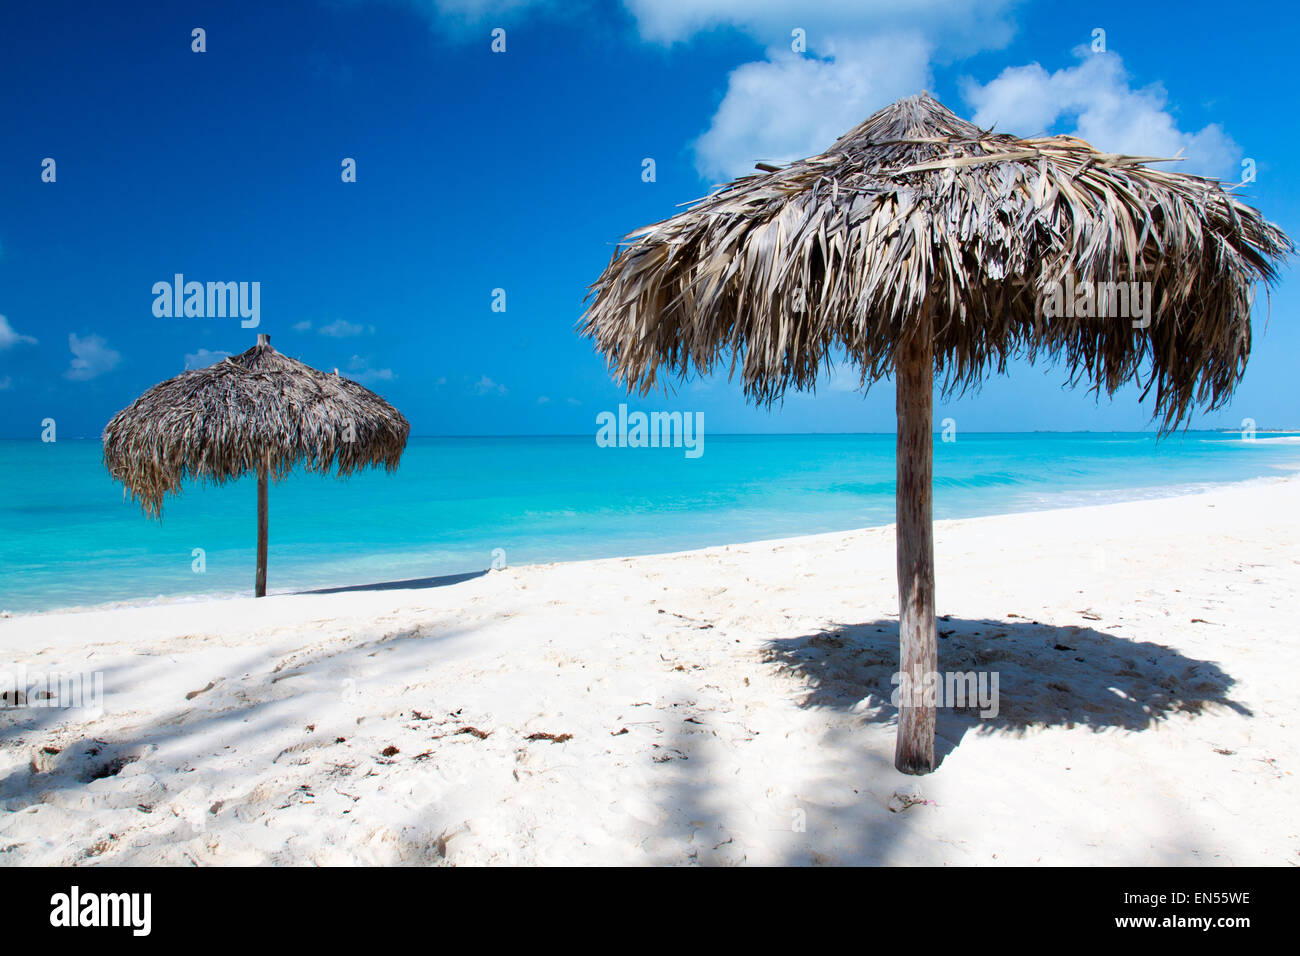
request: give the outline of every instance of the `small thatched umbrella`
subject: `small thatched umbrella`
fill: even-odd
[[[1072,384],[1084,380],[1109,394],[1129,380],[1155,390],[1155,414],[1166,432],[1197,403],[1213,408],[1226,401],[1243,374],[1251,342],[1250,313],[1255,280],[1273,280],[1275,261],[1294,248],[1283,233],[1212,180],[1148,167],[1152,159],[1103,153],[1073,137],[1022,139],[979,129],[925,94],[900,101],[874,114],[820,155],[737,180],[677,216],[631,233],[591,289],[582,332],[595,340],[618,381],[645,395],[662,369],[674,377],[709,371],[725,356],[751,400],[771,404],[789,387],[812,388],[821,368],[843,353],[860,371],[862,388],[892,373],[897,387],[897,527],[901,676],[915,689],[937,670],[931,517],[932,389],[937,370],[948,394],[977,383],[990,371],[1004,372],[1009,357],[1064,357]],[[904,773],[933,770],[934,707],[903,696],[895,762]],[[1150,318],[1135,320],[1118,307],[1137,289],[1104,283],[1149,283]],[[1063,290],[1093,289],[1093,304],[1078,308],[1045,308]]]
[[[114,478],[124,484],[148,516],[160,517],[164,495],[179,493],[186,477],[221,484],[255,471],[258,480],[256,597],[266,595],[268,477],[281,480],[299,463],[312,472],[346,475],[363,468],[381,465],[390,471],[397,466],[411,429],[405,417],[382,398],[354,381],[315,369],[275,351],[264,333],[253,348],[205,368],[187,371],[153,387],[113,417],[103,432],[104,463]]]

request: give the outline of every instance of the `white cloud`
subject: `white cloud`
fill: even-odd
[[[1181,149],[1187,161],[1176,164],[1178,171],[1212,175],[1235,180],[1240,172],[1241,149],[1218,124],[1210,124],[1195,132],[1181,131],[1167,107],[1167,94],[1161,85],[1134,88],[1119,56],[1112,52],[1095,54],[1085,47],[1075,51],[1080,58],[1079,64],[1050,73],[1037,63],[1006,69],[987,85],[967,80],[962,93],[975,108],[974,123],[1025,136],[1064,131],[1082,138],[1103,151],[1173,158]]]
[[[548,396],[538,396],[537,403],[540,404],[549,404],[551,400]]]
[[[696,168],[705,179],[715,183],[753,172],[755,161],[782,163],[825,150],[840,135],[886,104],[931,86],[933,65],[1006,45],[1014,31],[1008,0],[898,3],[893,0],[808,0],[796,6],[776,0],[624,0],[646,40],[663,43],[682,42],[703,31],[726,27],[746,33],[768,46],[766,59],[741,65],[730,74],[726,93],[709,126],[695,143]],[[1133,88],[1118,56],[1079,49],[1080,64],[1050,74],[1037,64],[1009,68],[985,86],[969,80],[963,92],[976,109],[975,122],[1026,135],[1060,131],[1078,135],[1106,151],[1173,157],[1181,148],[1186,159],[1177,169],[1234,179],[1239,175],[1241,150],[1217,123],[1192,132],[1180,129],[1161,86]],[[791,30],[806,30],[807,53],[791,51]]]
[[[846,359],[841,359],[838,363],[833,365],[829,374],[825,380],[825,387],[831,392],[858,392],[862,385],[860,370]]]
[[[33,337],[16,332],[9,324],[7,319],[4,315],[0,315],[0,351],[7,349],[17,344],[37,344],[37,340]]]
[[[766,61],[745,63],[731,73],[726,94],[707,131],[695,142],[696,166],[702,177],[715,183],[753,172],[755,161],[783,163],[826,150],[838,137],[881,107],[930,86],[931,44],[918,34],[876,37],[854,44],[839,42],[834,57],[826,60],[781,53]]]
[[[483,395],[495,394],[498,395],[504,395],[508,393],[508,389],[503,385],[495,382],[485,374],[473,386],[473,390],[476,394]]]
[[[418,5],[432,9],[441,15],[473,21],[480,21],[484,19],[532,7],[546,5],[534,0],[422,0]]]
[[[345,376],[361,384],[391,381],[397,377],[391,368],[375,368],[370,366],[367,360],[358,355],[354,355],[350,358]]]
[[[730,74],[726,93],[708,128],[695,144],[696,167],[702,177],[714,183],[754,172],[755,161],[782,163],[824,151],[841,135],[890,102],[932,87],[932,64],[1006,45],[1015,31],[1007,15],[1013,0],[916,0],[905,5],[894,0],[807,0],[797,5],[771,0],[624,0],[645,39],[668,43],[684,40],[700,31],[728,25],[767,44],[767,59],[741,65]],[[806,52],[793,49],[792,30],[802,29]]]
[[[308,320],[303,320],[296,323],[292,326],[293,330],[299,332],[304,332],[310,330],[312,323]]]
[[[358,336],[366,330],[364,326],[360,324],[350,323],[343,319],[339,319],[322,327],[318,330],[321,335],[337,338]]]
[[[230,352],[201,348],[195,353],[186,353],[185,358],[185,370],[205,368],[230,356]]]
[[[857,37],[863,39],[879,34],[920,31],[938,40],[943,52],[960,55],[1005,45],[1012,37],[1013,27],[1005,17],[1014,0],[805,0],[795,5],[786,0],[624,0],[625,7],[635,16],[642,38],[663,43],[681,42],[700,32],[724,26],[735,28],[768,45],[779,45],[788,50],[794,28],[804,29],[809,48],[829,53],[829,40],[835,37]]]
[[[518,18],[519,14],[537,10],[563,11],[564,7],[556,0],[407,0],[410,6],[435,25],[462,33],[477,27],[506,25]],[[569,7],[578,6],[569,0]]]
[[[688,41],[707,30],[731,29],[753,38],[766,47],[766,59],[743,64],[731,72],[724,99],[695,145],[695,167],[705,179],[715,183],[753,172],[756,160],[780,163],[819,152],[878,108],[932,86],[933,66],[1005,46],[1016,32],[1012,14],[1019,0],[804,0],[794,5],[785,0],[622,0],[644,40],[665,45]],[[1181,148],[1187,158],[1177,169],[1237,178],[1241,150],[1217,123],[1193,132],[1180,130],[1161,87],[1132,88],[1119,56],[1086,52],[1080,65],[1050,73],[1037,64],[1009,68],[985,86],[971,80],[965,87],[966,98],[977,110],[974,121],[1027,135],[1068,130],[1104,150],[1171,157]],[[553,0],[407,0],[436,24],[480,26],[528,9],[554,15],[567,11]],[[795,52],[791,46],[793,30],[803,30],[807,51]]]
[[[73,333],[69,337],[69,347],[73,355],[69,367],[64,373],[64,377],[76,381],[87,381],[116,368],[121,358],[120,353],[110,348],[102,337],[92,334],[82,338]]]

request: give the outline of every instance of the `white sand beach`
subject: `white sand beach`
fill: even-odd
[[[898,654],[893,529],[881,528],[659,556],[508,569],[440,587],[353,591],[35,615],[0,621],[0,659],[36,673],[102,671],[105,703],[99,717],[50,707],[0,711],[0,863],[13,864],[1279,864],[1300,864],[1300,694],[1300,480],[1276,478],[1175,498],[935,524],[941,669],[999,672],[999,716],[941,710],[938,772],[916,779],[893,769],[895,709],[888,703]]]

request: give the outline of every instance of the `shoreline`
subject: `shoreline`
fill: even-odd
[[[919,864],[1022,865],[1293,864],[1300,855],[1294,808],[1300,801],[1300,710],[1291,681],[1300,666],[1300,480],[1276,479],[1260,485],[1150,501],[937,522],[935,529],[940,668],[1000,674],[997,716],[940,710],[937,772],[908,778],[892,768],[896,711],[889,700],[898,647],[892,528],[885,527],[642,557],[510,568],[440,587],[271,597],[12,618],[0,624],[0,655],[33,671],[102,673],[103,710],[0,709],[0,865],[233,864]]]
[[[1300,462],[1278,467],[1283,474],[1253,477],[1248,479],[1098,491],[1104,499],[1093,502],[1075,502],[1001,512],[935,519],[936,528],[940,523],[1058,512],[1197,496],[1235,488],[1246,488],[1283,481],[1300,481]],[[253,599],[246,589],[222,594],[192,593],[133,597],[93,604],[67,605],[32,611],[10,611],[0,606],[0,627],[4,621],[55,615],[64,616],[136,608],[186,606]],[[532,568],[615,560],[666,557],[703,552],[711,549],[798,542],[802,540],[893,528],[893,523],[788,536],[734,541],[674,551],[658,551],[568,559],[510,566],[517,568]],[[316,583],[303,588],[269,589],[267,597],[309,596],[322,591],[382,589],[407,583],[403,581],[384,581],[364,582],[339,580],[328,583]],[[491,569],[477,568],[430,576],[436,578],[478,574]]]
[[[1290,679],[1300,665],[1300,480],[1274,479],[1263,485],[1140,502],[935,523],[941,669],[1000,674],[997,717],[941,709],[937,773],[912,779],[894,771],[891,675],[897,664],[897,602],[891,527],[647,556],[510,568],[443,587],[253,598],[12,618],[0,625],[0,655],[36,672],[100,672],[104,710],[0,709],[0,865],[243,864],[916,864],[1019,865],[1294,864],[1300,849],[1293,808],[1300,803],[1300,711]]]

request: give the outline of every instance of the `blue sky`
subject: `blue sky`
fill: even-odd
[[[102,4],[5,5],[0,34],[0,436],[38,437],[42,419],[55,418],[61,437],[96,435],[110,416],[151,384],[271,334],[274,346],[322,369],[337,367],[385,395],[407,414],[417,434],[594,434],[596,414],[626,400],[575,328],[585,292],[625,232],[663,217],[759,160],[781,161],[818,151],[876,108],[926,87],[957,112],[1013,133],[1078,132],[1105,150],[1186,155],[1185,169],[1240,180],[1245,158],[1257,169],[1245,196],[1294,236],[1300,235],[1299,154],[1283,77],[1290,74],[1298,16],[1290,9],[1229,18],[1211,4],[920,2],[906,6],[869,0],[637,0],[553,3],[524,0],[343,0],[291,3],[224,1],[217,3],[138,3],[130,13]],[[1062,388],[1063,369],[1018,363],[979,392],[935,407],[965,430],[1141,429],[1151,417],[1131,388],[1110,401]],[[844,375],[773,410],[751,408],[722,376],[631,402],[633,406],[703,411],[710,432],[892,431],[891,384],[858,395]],[[1194,427],[1236,426],[1247,416],[1263,427],[1300,426],[1294,367],[1300,351],[1300,284],[1289,267],[1274,291],[1269,325],[1260,296],[1250,370],[1231,407],[1193,421]],[[179,272],[189,280],[261,282],[261,326],[245,330],[237,318],[156,318],[152,285]],[[206,30],[206,53],[192,52],[192,28]],[[341,162],[356,159],[357,182],[342,182]],[[505,29],[506,52],[492,52],[492,29]],[[55,159],[55,182],[41,181],[44,158]],[[506,311],[493,312],[493,289],[505,289]],[[794,29],[805,31],[807,51],[791,50]],[[1105,53],[1092,52],[1095,29],[1105,30]],[[644,159],[655,160],[655,182],[642,181]]]

